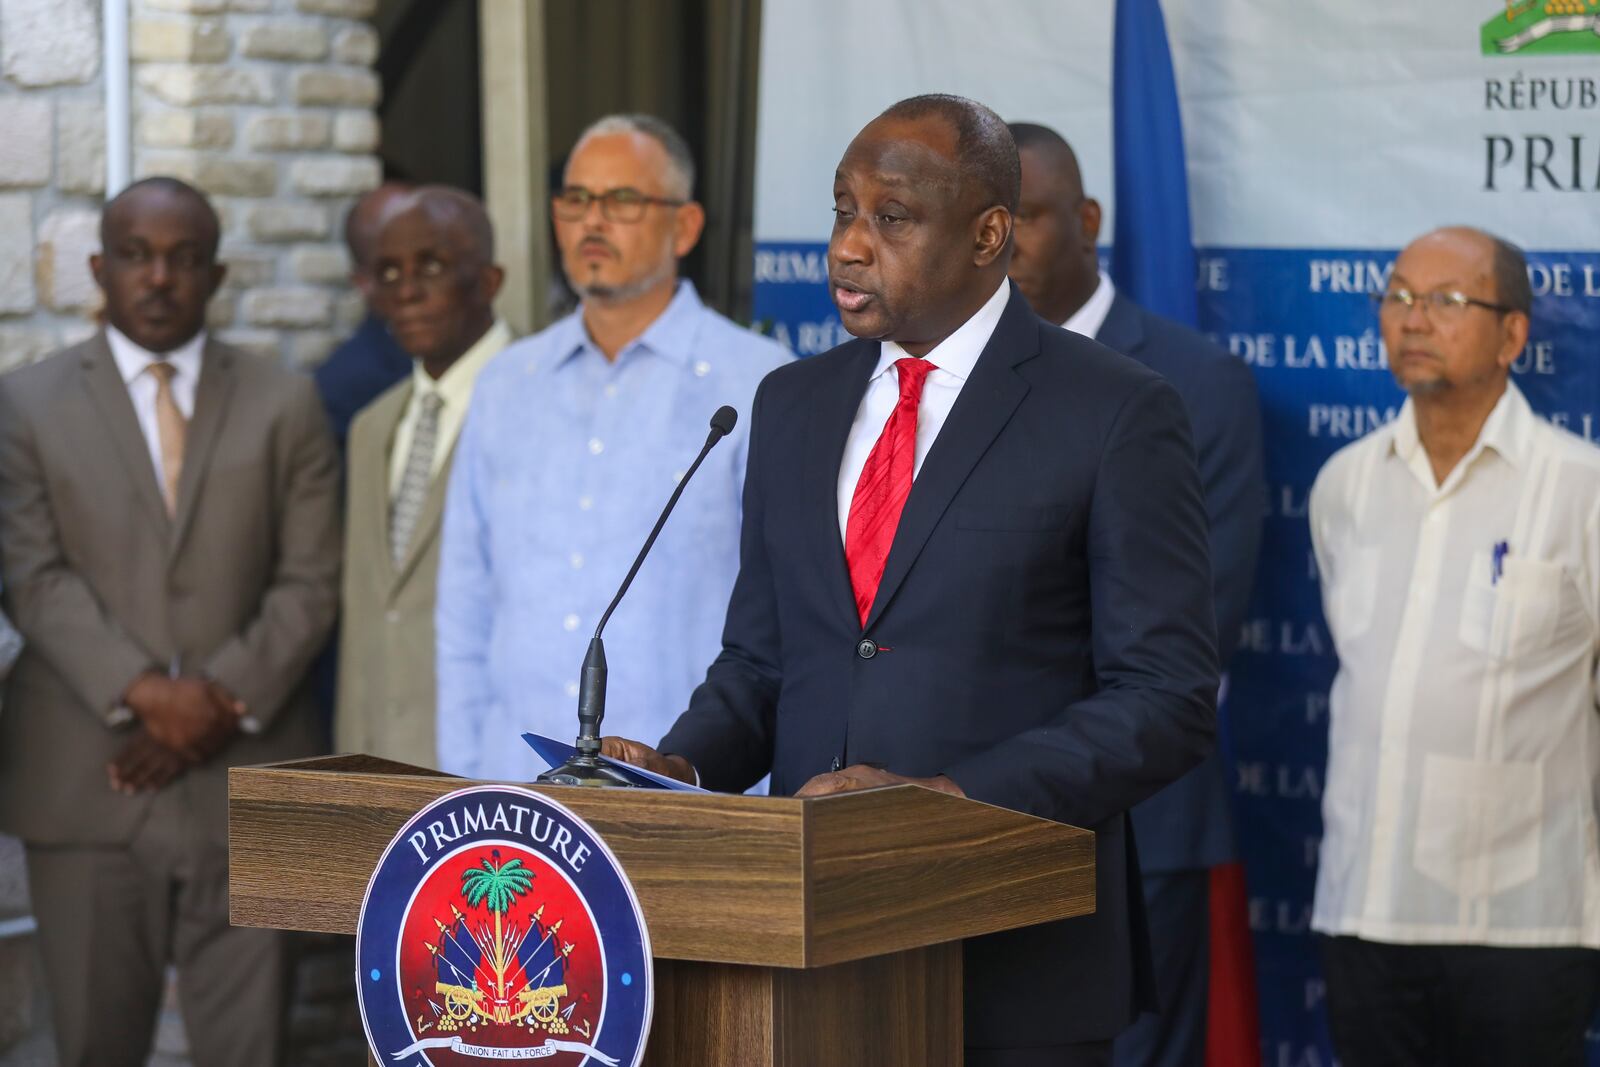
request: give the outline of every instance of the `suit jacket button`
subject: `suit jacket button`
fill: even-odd
[[[830,771],[833,772],[838,772],[842,767],[842,759],[837,755],[831,760]]]
[[[863,659],[871,659],[878,653],[879,647],[874,641],[868,638],[864,638],[857,645],[856,650],[859,657]]]

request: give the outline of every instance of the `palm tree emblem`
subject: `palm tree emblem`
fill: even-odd
[[[513,952],[504,935],[503,916],[515,903],[517,898],[531,892],[533,876],[520,859],[512,859],[502,864],[497,862],[501,853],[493,849],[490,859],[480,860],[480,866],[462,871],[462,894],[470,906],[486,905],[494,918],[494,943],[489,955],[496,979],[498,997],[504,1001],[507,973],[513,961]]]

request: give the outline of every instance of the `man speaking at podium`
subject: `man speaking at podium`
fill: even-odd
[[[965,1061],[973,1067],[1109,1064],[1110,1041],[1149,1002],[1152,986],[1138,870],[1126,811],[1202,760],[1212,743],[1218,681],[1205,516],[1188,424],[1177,393],[1141,365],[1038,319],[1006,279],[1020,180],[1019,156],[1008,128],[989,108],[955,96],[922,96],[897,103],[857,134],[835,173],[829,283],[852,343],[770,373],[754,398],[739,567],[720,654],[659,749],[608,737],[605,752],[717,790],[742,791],[771,771],[773,793],[810,795],[910,782],[1094,830],[1097,836],[1096,914],[967,941]]]

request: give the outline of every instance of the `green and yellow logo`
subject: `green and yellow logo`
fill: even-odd
[[[1592,54],[1600,52],[1600,0],[1506,0],[1503,13],[1498,12],[1485,22],[1481,29],[1481,47],[1484,55]]]

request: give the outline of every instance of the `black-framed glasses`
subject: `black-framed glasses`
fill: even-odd
[[[640,221],[649,205],[676,207],[686,205],[687,200],[651,196],[629,187],[616,188],[600,194],[581,186],[567,186],[556,192],[552,198],[554,212],[559,219],[569,222],[579,222],[587,215],[591,202],[599,202],[603,217],[609,221],[626,224]]]
[[[1418,293],[1403,287],[1399,287],[1372,294],[1372,298],[1377,305],[1381,314],[1402,314],[1414,307],[1420,306],[1426,315],[1440,321],[1460,319],[1470,307],[1479,307],[1503,315],[1515,310],[1508,306],[1471,297],[1457,290]]]

